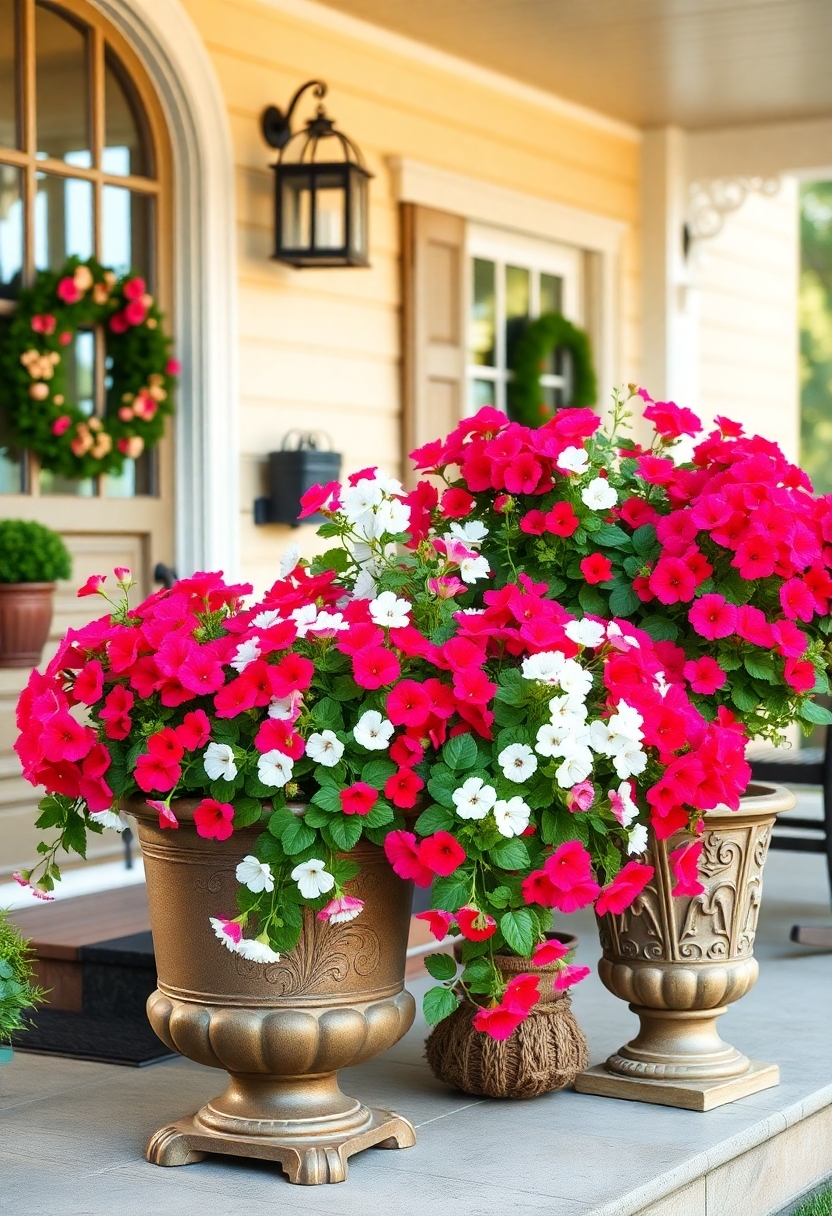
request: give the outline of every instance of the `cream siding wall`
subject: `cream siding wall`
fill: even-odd
[[[400,308],[398,212],[386,158],[402,155],[505,186],[621,219],[630,225],[620,271],[620,379],[633,379],[638,372],[637,211],[638,144],[635,140],[544,109],[445,71],[287,14],[256,0],[186,0],[187,8],[210,53],[227,102],[235,148],[238,206],[242,573],[262,588],[273,580],[277,560],[289,541],[297,538],[308,553],[314,545],[311,528],[254,527],[251,501],[264,491],[265,456],[293,426],[326,430],[345,459],[344,473],[374,462],[395,471],[400,461]],[[272,154],[260,137],[259,117],[266,104],[285,105],[299,83],[315,76],[329,83],[328,110],[361,148],[375,177],[371,185],[371,269],[296,271],[269,260],[272,238]]]
[[[695,277],[699,290],[699,412],[705,423],[722,413],[742,421],[748,429],[778,442],[789,457],[797,460],[799,439],[798,306],[799,242],[797,186],[792,179],[785,179],[776,197],[749,196],[738,211],[730,215],[718,236],[703,242]]]

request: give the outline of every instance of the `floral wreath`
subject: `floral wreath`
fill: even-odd
[[[121,471],[125,458],[136,458],[157,444],[164,432],[164,417],[172,413],[172,392],[180,366],[170,355],[171,341],[162,330],[162,316],[142,277],[130,273],[121,277],[92,258],[84,262],[71,257],[60,272],[40,271],[33,285],[20,292],[17,309],[0,341],[0,405],[6,410],[13,442],[38,454],[42,468],[74,479]],[[104,325],[107,336],[108,374],[106,409],[103,417],[91,416],[67,398],[63,350],[72,343],[78,329]]]
[[[575,326],[560,313],[548,312],[527,324],[512,347],[509,362],[513,377],[509,385],[509,413],[512,419],[529,427],[539,427],[552,416],[553,410],[543,402],[540,385],[540,377],[548,357],[554,350],[565,348],[571,352],[573,363],[573,391],[570,406],[593,406],[597,399],[597,387],[589,338],[586,332]]]

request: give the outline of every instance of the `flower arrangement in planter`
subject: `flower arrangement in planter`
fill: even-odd
[[[57,533],[34,521],[7,519],[0,521],[0,667],[30,667],[39,662],[52,620],[52,599],[56,579],[69,579],[71,572],[71,559],[63,541]]]
[[[0,1063],[8,1062],[12,1057],[12,1038],[16,1033],[25,1029],[24,1013],[35,1007],[45,999],[45,993],[33,983],[33,967],[30,947],[16,927],[7,920],[7,913],[0,911]]]

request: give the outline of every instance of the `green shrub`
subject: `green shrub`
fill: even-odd
[[[7,920],[7,913],[0,911],[0,1046],[9,1043],[14,1032],[26,1028],[22,1015],[25,1010],[33,1007],[44,999],[44,991],[32,985],[32,953],[28,943],[17,928]]]
[[[61,537],[50,529],[36,522],[16,519],[0,520],[0,583],[52,582],[56,580],[69,578],[71,573],[71,558]]]

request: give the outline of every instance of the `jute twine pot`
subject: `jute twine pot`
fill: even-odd
[[[493,960],[506,982],[521,974],[535,975],[539,980],[540,1001],[508,1039],[499,1041],[474,1028],[473,1020],[478,1008],[466,1000],[451,1016],[434,1027],[426,1043],[426,1057],[433,1074],[446,1084],[473,1095],[500,1098],[529,1098],[568,1087],[589,1063],[587,1041],[574,1016],[568,994],[553,988],[558,965],[536,966],[529,959],[498,955]],[[571,947],[576,944],[576,939],[557,935]]]

